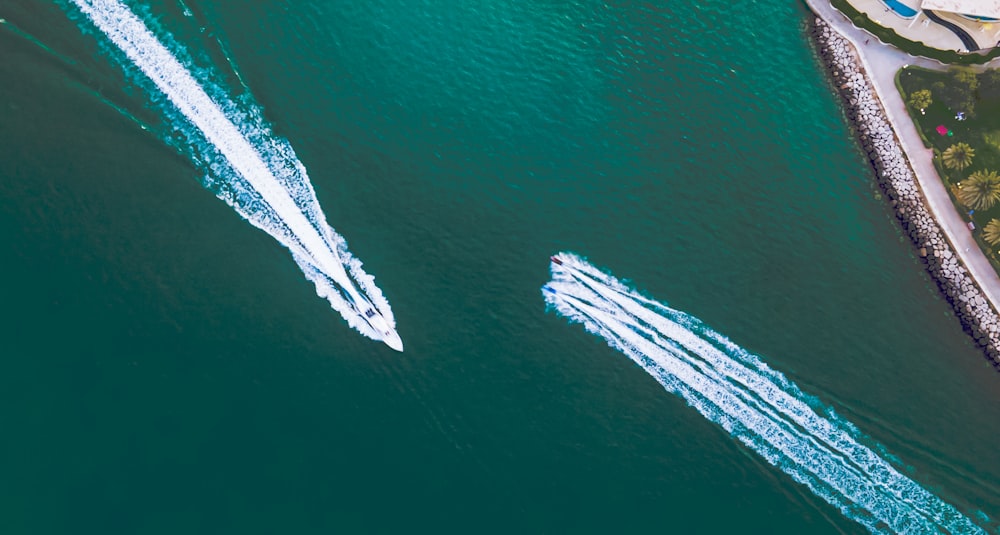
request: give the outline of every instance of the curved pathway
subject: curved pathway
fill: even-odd
[[[957,25],[947,20],[943,19],[931,10],[923,10],[922,12],[930,19],[936,23],[948,29],[953,33],[961,40],[968,51],[974,51],[979,50],[980,47],[976,41],[963,29]]]
[[[852,43],[871,82],[914,172],[929,209],[952,245],[953,250],[982,290],[995,311],[1000,311],[1000,277],[977,244],[949,195],[932,162],[932,150],[925,147],[906,109],[905,104],[895,85],[895,73],[904,66],[916,65],[939,70],[945,66],[938,61],[909,55],[892,46],[882,43],[872,35],[854,26],[848,18],[833,7],[828,0],[804,0],[814,13]],[[1000,58],[994,58],[986,67],[1000,67]]]

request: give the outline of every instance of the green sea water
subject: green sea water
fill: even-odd
[[[320,299],[281,245],[246,222],[198,183],[204,171],[164,142],[170,126],[117,58],[71,8],[33,0],[0,1],[0,259],[0,533],[389,533],[408,532],[857,533],[863,529],[671,395],[622,355],[546,308],[540,294],[552,252],[574,250],[659,299],[696,316],[763,359],[878,441],[903,472],[995,533],[1000,517],[1000,379],[958,324],[882,200],[805,33],[808,10],[798,3],[766,0],[748,6],[682,0],[666,3],[354,0],[202,1],[152,1],[142,18],[176,36],[202,68],[218,73],[238,92],[245,84],[278,134],[288,139],[307,168],[328,219],[375,278],[391,304],[407,351],[401,355],[360,336]]]

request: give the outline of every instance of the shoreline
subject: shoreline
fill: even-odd
[[[958,254],[928,207],[915,173],[889,120],[880,97],[874,87],[853,44],[822,18],[821,14],[813,9],[814,17],[807,27],[820,59],[827,69],[836,91],[842,99],[847,117],[875,173],[876,180],[889,202],[905,234],[910,238],[922,263],[952,308],[964,329],[984,352],[987,360],[1000,372],[1000,318],[978,283],[959,259]]]

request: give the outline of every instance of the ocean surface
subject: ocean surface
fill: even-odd
[[[540,289],[550,279],[549,254],[570,250],[724,335],[848,421],[896,469],[991,533],[1000,532],[1000,379],[962,329],[883,202],[804,30],[810,15],[800,2],[560,2],[386,0],[150,1],[136,12],[198,78],[259,114],[303,163],[327,220],[372,276],[389,303],[406,350],[400,354],[357,333],[317,292],[285,247],[218,198],[209,155],[191,148],[189,126],[70,1],[1,0],[0,10],[0,297],[0,532],[5,533],[724,533],[866,533],[864,528],[665,389],[631,360],[547,306]]]

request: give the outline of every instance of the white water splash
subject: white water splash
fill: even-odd
[[[353,328],[373,339],[386,341],[386,337],[359,315],[371,304],[395,337],[395,321],[388,303],[372,277],[363,271],[360,261],[350,255],[344,239],[327,224],[305,169],[288,143],[271,132],[258,108],[246,102],[237,102],[215,89],[211,97],[206,90],[212,83],[201,84],[179,58],[187,57],[181,50],[171,52],[127,6],[116,0],[69,0],[96,26],[132,64],[123,67],[138,69],[166,99],[163,107],[176,111],[174,125],[186,140],[202,140],[191,148],[195,159],[207,167],[206,185],[252,224],[268,233],[290,250],[297,264],[316,286],[318,295],[325,297]]]
[[[670,391],[684,398],[686,402],[748,447],[851,518],[875,533],[985,533],[983,529],[945,502],[896,470],[886,459],[858,441],[856,429],[798,389],[790,380],[694,317],[647,298],[630,289],[575,255],[561,252],[552,264],[552,280],[543,289],[543,296],[561,315],[583,324],[587,330],[604,338],[610,346],[624,353]]]

